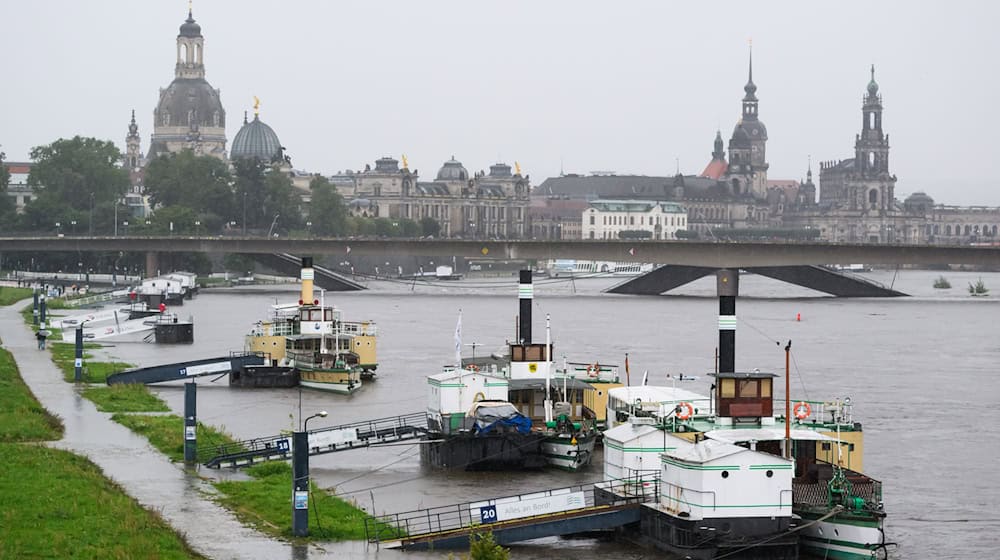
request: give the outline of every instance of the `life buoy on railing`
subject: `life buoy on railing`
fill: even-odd
[[[477,392],[474,396],[473,402],[479,402],[485,400],[486,398],[483,392]]]
[[[811,407],[808,402],[800,401],[795,404],[793,409],[794,411],[794,415],[797,419],[802,420],[808,418],[811,414]]]
[[[478,372],[479,370],[478,366],[474,364],[470,364],[466,366],[467,371]]]
[[[600,368],[599,363],[595,363],[589,366],[588,367],[587,372],[589,377],[595,378],[599,376],[600,372]]]
[[[688,402],[682,402],[677,405],[676,410],[676,416],[678,419],[685,420],[691,418],[694,412],[694,408],[692,404]]]

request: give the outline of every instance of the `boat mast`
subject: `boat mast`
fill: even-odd
[[[545,418],[546,423],[553,421],[552,412],[552,403],[550,393],[550,377],[552,361],[551,352],[550,316],[546,313],[546,329],[545,364],[546,377],[545,378],[545,398],[544,402]]]
[[[790,353],[791,341],[789,340],[785,348],[785,436],[785,458],[791,458],[790,415]]]

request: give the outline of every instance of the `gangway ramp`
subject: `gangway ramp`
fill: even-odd
[[[235,353],[228,356],[210,358],[132,369],[108,376],[107,385],[124,384],[147,384],[183,380],[196,377],[211,375],[224,375],[249,366],[259,366],[264,364],[265,360],[264,355],[257,353]]]
[[[629,479],[598,482],[558,489],[386,515],[369,516],[364,523],[368,542],[389,548],[415,549],[467,547],[471,533],[490,531],[498,544],[506,545],[532,539],[614,529],[640,521],[640,507],[643,503],[655,501],[658,494],[658,481],[638,481]]]
[[[427,433],[426,414],[420,412],[403,415],[359,422],[308,431],[309,455],[317,455],[421,438]],[[239,468],[266,461],[292,459],[292,434],[286,433],[278,435],[198,449],[198,457],[210,457],[203,465],[212,468]]]

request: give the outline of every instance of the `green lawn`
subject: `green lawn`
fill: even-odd
[[[92,362],[87,360],[94,356],[86,350],[101,348],[100,344],[84,342],[84,381],[92,383],[104,383],[109,375],[135,367],[133,364],[122,362]],[[66,382],[73,382],[75,375],[75,344],[71,343],[58,342],[50,345],[52,359],[63,372]]]
[[[98,409],[103,412],[170,412],[169,408],[165,402],[155,395],[151,393],[145,385],[137,384],[124,384],[109,386],[88,386],[82,391],[82,395],[96,404]]]
[[[3,537],[0,541],[0,558],[82,558],[123,559],[142,558],[175,559],[204,558],[192,550],[157,514],[144,509],[118,486],[103,475],[98,467],[85,458],[68,452],[35,445],[0,443],[0,456],[5,457],[0,472],[0,525]]]
[[[18,443],[62,438],[63,426],[58,419],[42,408],[23,381],[9,352],[0,348],[0,455],[3,459],[0,477],[0,559],[85,558],[118,559],[146,558],[167,559],[203,559],[155,513],[145,510],[118,486],[103,475],[98,467],[84,457],[32,443]]]
[[[183,418],[175,415],[157,416],[126,414],[119,413],[112,416],[112,420],[147,438],[153,446],[175,461],[184,461]],[[197,431],[198,447],[203,448],[208,446],[234,443],[233,439],[227,434],[210,426],[199,423]],[[198,457],[199,462],[207,460],[211,457]]]
[[[32,289],[28,288],[10,287],[0,286],[0,306],[7,306],[23,299],[31,297],[32,293]]]
[[[285,462],[268,462],[251,467],[246,470],[254,479],[249,481],[225,481],[212,483],[222,494],[219,499],[220,503],[234,511],[241,520],[268,534],[287,538],[292,536],[291,517],[291,466]],[[347,502],[324,491],[313,484],[309,501],[309,539],[334,541],[366,539],[364,521],[367,515],[364,511]]]
[[[4,349],[0,349],[0,441],[6,442],[51,440],[62,438],[63,426],[59,419],[40,406],[35,397],[24,383],[11,354]]]

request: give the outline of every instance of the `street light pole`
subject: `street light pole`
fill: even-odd
[[[243,196],[243,236],[246,237],[247,223],[246,215],[247,209],[247,192],[244,191]]]
[[[93,222],[94,200],[94,195],[93,191],[90,194],[90,203],[91,201],[90,207],[89,230],[89,236],[93,238]]]
[[[293,432],[292,451],[293,485],[292,508],[292,527],[293,535],[303,537],[309,535],[308,526],[309,465],[308,421],[317,417],[326,417],[328,413],[323,410],[305,419],[302,430]]]

